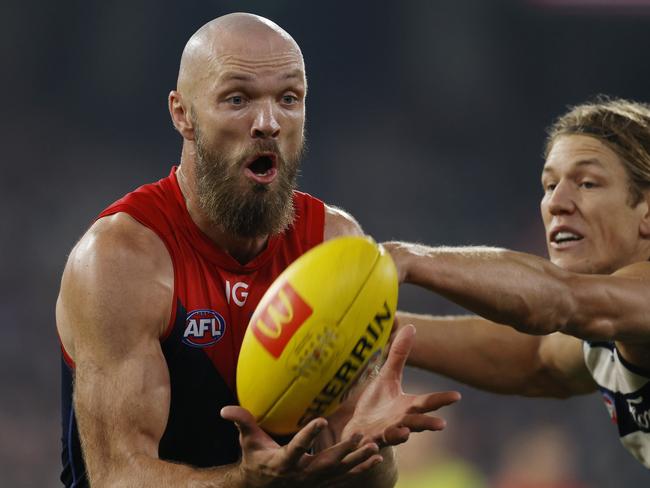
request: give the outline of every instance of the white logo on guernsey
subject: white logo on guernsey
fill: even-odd
[[[628,407],[633,419],[637,425],[647,430],[650,426],[650,409],[638,412],[635,405],[640,405],[643,401],[643,396],[638,397],[633,399],[627,399]]]
[[[186,327],[183,336],[182,342],[189,346],[202,348],[213,345],[220,340],[225,332],[226,325],[223,317],[218,313],[212,310],[206,309],[201,309],[190,312],[186,318]]]
[[[242,282],[237,282],[231,286],[230,280],[226,280],[226,298],[229,305],[231,300],[240,307],[243,307],[245,303],[248,296],[248,291],[244,291],[250,286],[246,283]]]

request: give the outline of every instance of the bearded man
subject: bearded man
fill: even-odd
[[[399,378],[413,338],[413,328],[397,335],[383,371],[358,399],[365,411],[348,410],[334,419],[313,419],[283,447],[259,428],[249,412],[236,405],[235,372],[239,350],[249,318],[268,286],[297,257],[326,239],[363,232],[351,216],[295,189],[304,136],[306,81],[302,53],[293,39],[282,29],[266,19],[248,14],[232,14],[210,21],[191,37],[182,55],[177,88],[169,94],[169,110],[175,127],[183,138],[181,161],[165,179],[139,188],[105,209],[71,252],[62,279],[56,314],[63,356],[63,480],[65,486],[176,487],[354,486],[393,486],[396,473],[390,446],[405,441],[411,430],[441,430],[443,421],[423,414],[458,399],[457,393],[405,396],[399,387]],[[212,325],[206,329],[191,326],[201,319]]]

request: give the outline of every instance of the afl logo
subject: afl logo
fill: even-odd
[[[226,326],[224,318],[217,312],[205,309],[203,310],[196,310],[187,315],[186,322],[186,327],[183,336],[182,342],[187,345],[194,347],[201,348],[213,345],[221,339],[224,335]]]
[[[606,407],[610,416],[612,423],[618,424],[618,420],[617,416],[615,400],[610,394],[606,392],[602,392],[603,399]]]

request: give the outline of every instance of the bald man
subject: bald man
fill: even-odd
[[[288,34],[268,20],[248,14],[230,14],[206,24],[189,40],[182,56],[177,88],[169,94],[169,109],[174,125],[183,139],[181,161],[166,178],[139,188],[106,208],[71,252],[63,276],[56,312],[63,357],[63,481],[66,486],[168,487],[363,486],[393,486],[396,474],[390,446],[405,441],[411,431],[440,430],[444,421],[423,414],[457,400],[456,394],[403,395],[399,384],[403,365],[413,339],[413,328],[402,329],[393,343],[386,365],[357,400],[328,419],[314,418],[283,447],[258,427],[250,413],[235,404],[235,369],[240,345],[250,316],[269,285],[294,259],[319,243],[337,236],[363,234],[353,217],[295,189],[304,136],[306,82],[302,51]]]

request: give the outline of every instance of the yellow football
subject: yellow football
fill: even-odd
[[[389,254],[371,239],[359,237],[343,237],[325,242],[306,253],[289,266],[274,282],[260,301],[248,325],[239,356],[237,370],[237,391],[240,404],[251,412],[264,429],[275,434],[294,433],[315,417],[331,415],[371,362],[379,358],[390,334],[396,309],[398,286],[396,268]]]

